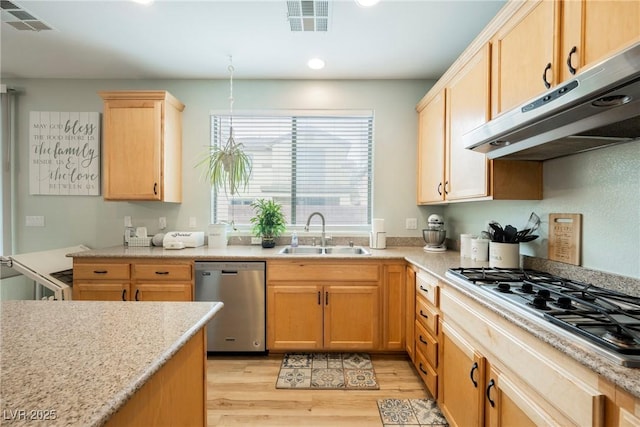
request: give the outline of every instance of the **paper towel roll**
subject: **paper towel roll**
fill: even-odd
[[[380,233],[385,232],[384,225],[384,219],[374,218],[372,221],[372,232],[375,233]]]

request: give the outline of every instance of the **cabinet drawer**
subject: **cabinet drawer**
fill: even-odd
[[[421,324],[424,328],[434,336],[437,336],[438,315],[434,308],[422,298],[416,298],[416,321]]]
[[[420,322],[416,321],[415,328],[415,345],[425,357],[427,361],[432,367],[437,368],[438,364],[438,342],[431,334],[427,332]]]
[[[141,264],[133,264],[133,275],[136,280],[169,281],[191,281],[192,277],[192,268],[191,264]]]
[[[105,263],[103,264],[74,264],[73,271],[74,279],[89,280],[128,280],[130,277],[130,264],[126,263],[113,264]]]
[[[438,397],[438,387],[437,374],[435,370],[429,364],[426,360],[426,358],[418,348],[416,351],[416,356],[415,365],[418,372],[423,381],[434,398],[437,399]]]
[[[270,281],[294,281],[298,282],[305,281],[352,281],[375,282],[380,281],[380,268],[378,264],[344,264],[334,263],[330,264],[310,261],[312,262],[271,262],[267,264],[267,276]]]
[[[419,271],[416,276],[416,295],[421,295],[434,306],[437,307],[439,302],[438,299],[439,288],[437,279],[434,277],[424,272]]]

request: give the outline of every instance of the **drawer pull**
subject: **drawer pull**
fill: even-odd
[[[424,339],[421,334],[420,336],[419,334],[419,338],[420,342],[421,342],[426,345],[429,343],[425,340]]]
[[[474,388],[476,388],[478,387],[478,383],[477,382],[474,378],[474,371],[476,371],[479,367],[477,362],[474,362],[470,371],[470,378],[474,386]]]
[[[430,318],[425,314],[424,314],[422,310],[420,310],[419,314],[426,319]]]
[[[419,368],[422,373],[426,375],[428,375],[428,372],[427,371],[423,369],[422,363],[419,363]]]
[[[96,274],[107,274],[108,272],[108,270],[94,270],[93,273]]]
[[[123,289],[122,294],[122,301],[126,301],[126,289]]]
[[[426,293],[428,293],[428,289],[424,288],[421,284],[420,286],[420,290],[421,290]]]
[[[495,407],[495,401],[491,399],[490,392],[491,394],[491,389],[495,386],[495,382],[492,378],[488,384],[486,391],[486,396],[489,402],[491,407]]]
[[[156,271],[155,274],[158,275],[167,275],[170,273],[167,271]]]

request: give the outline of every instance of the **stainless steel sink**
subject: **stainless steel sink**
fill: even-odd
[[[303,255],[370,255],[369,251],[362,247],[356,246],[352,247],[348,246],[320,247],[312,246],[301,246],[295,247],[287,246],[279,251],[280,254]]]

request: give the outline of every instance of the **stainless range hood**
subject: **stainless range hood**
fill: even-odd
[[[488,158],[498,158],[518,160],[545,160],[640,139],[640,42],[579,74],[571,80],[518,107],[499,116],[463,136],[463,143],[466,148],[486,153]]]

